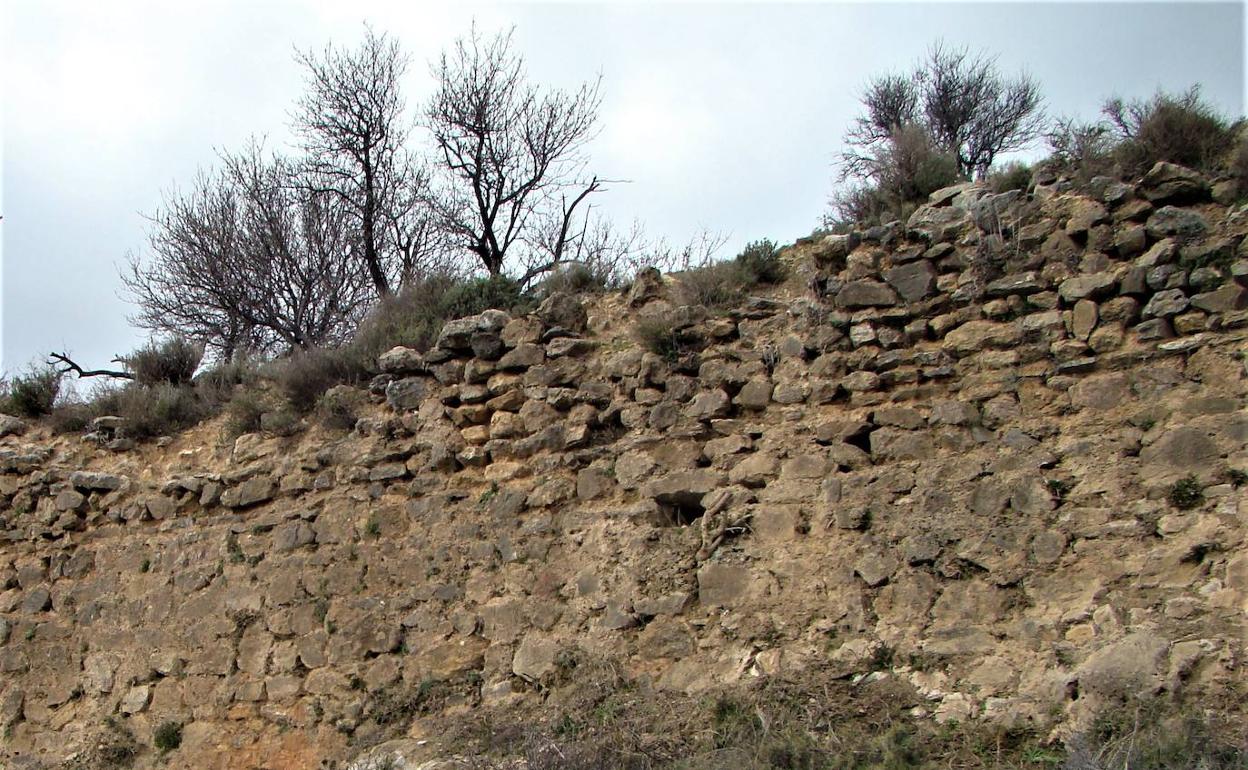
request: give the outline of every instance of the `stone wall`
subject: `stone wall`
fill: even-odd
[[[437,687],[426,714],[530,708],[561,686],[560,663],[571,650],[608,659],[653,689],[693,694],[769,675],[893,676],[914,685],[917,716],[1054,727],[1079,723],[1106,701],[1141,692],[1189,697],[1242,682],[1248,560],[1243,550],[1247,501],[1248,210],[1210,202],[1208,183],[1188,170],[1161,164],[1136,187],[1101,178],[1077,194],[1058,183],[997,195],[970,184],[938,192],[906,222],[799,243],[786,253],[794,281],[727,314],[685,304],[679,280],[644,274],[627,294],[586,301],[555,294],[530,317],[492,311],[448,324],[432,351],[391,350],[369,390],[375,405],[348,435],[312,426],[294,438],[250,434],[222,443],[213,424],[167,441],[131,447],[120,424],[105,425],[115,451],[0,417],[0,767],[39,767],[96,756],[113,720],[144,740],[161,721],[185,722],[184,743],[167,761],[184,767],[306,767],[346,757],[380,735],[378,705],[389,692]],[[678,349],[662,358],[635,341],[640,319],[670,331]]]

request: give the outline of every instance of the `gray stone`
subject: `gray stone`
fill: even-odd
[[[404,375],[420,373],[425,371],[425,361],[420,352],[412,348],[397,346],[382,354],[378,359],[378,366],[381,372],[397,375]]]
[[[1135,697],[1153,695],[1162,688],[1164,681],[1162,677],[1167,667],[1170,643],[1150,631],[1138,631],[1093,653],[1076,671],[1075,676],[1081,693],[1115,701],[1124,701]]]
[[[1140,185],[1140,192],[1152,203],[1188,203],[1209,199],[1210,187],[1205,177],[1193,170],[1179,165],[1162,161],[1155,164],[1144,176]]]
[[[731,410],[731,404],[728,394],[719,388],[698,393],[684,411],[687,417],[697,420],[706,420],[719,418],[727,416]]]
[[[268,501],[274,496],[276,489],[272,479],[267,476],[259,476],[247,480],[236,486],[230,488],[221,495],[221,505],[230,508],[242,508]]]
[[[513,657],[512,672],[523,679],[536,683],[555,670],[559,649],[556,641],[529,634],[522,640]]]
[[[274,552],[287,552],[316,542],[316,533],[312,526],[303,521],[295,520],[281,525],[275,528],[272,533],[273,543]]]
[[[937,273],[929,262],[921,260],[885,270],[884,275],[885,279],[906,302],[915,302],[928,296],[935,289]]]
[[[1190,303],[1183,291],[1179,289],[1169,289],[1155,293],[1143,309],[1142,317],[1146,319],[1153,318],[1168,318],[1178,314],[1187,309]]]
[[[1007,275],[988,284],[986,288],[987,297],[994,298],[1004,297],[1015,294],[1020,295],[1028,295],[1044,291],[1048,286],[1037,271],[1029,271],[1027,272]]]
[[[1070,304],[1082,299],[1098,299],[1111,295],[1116,287],[1116,279],[1112,273],[1096,273],[1075,276],[1064,281],[1060,285],[1058,291],[1062,299]]]
[[[757,377],[750,380],[745,384],[735,398],[733,402],[745,409],[758,411],[767,408],[771,401],[772,385],[770,381],[761,377]]]
[[[750,580],[749,569],[745,565],[710,562],[702,565],[697,574],[700,603],[706,608],[719,607],[731,607],[741,602],[747,596]]]
[[[112,491],[120,489],[125,482],[124,478],[118,475],[105,473],[82,471],[77,471],[70,474],[69,482],[74,488],[91,491]]]
[[[417,409],[425,399],[429,390],[429,383],[428,378],[414,377],[393,380],[386,386],[385,395],[388,406],[396,411],[411,411]]]
[[[539,307],[536,314],[541,320],[549,326],[561,327],[577,333],[585,331],[587,324],[587,313],[581,301],[574,295],[566,292],[556,291],[546,298]]]
[[[24,434],[28,428],[27,424],[21,419],[5,414],[0,414],[0,437],[11,436],[19,436]]]
[[[896,305],[898,301],[897,294],[886,284],[870,279],[863,279],[848,282],[836,293],[836,306],[849,309],[871,307],[884,307]]]
[[[1155,442],[1141,450],[1140,459],[1144,464],[1152,466],[1161,471],[1205,471],[1218,460],[1220,453],[1216,444],[1204,431],[1193,427],[1181,426],[1168,431]]]
[[[701,468],[675,472],[649,482],[645,487],[645,495],[654,499],[661,504],[680,505],[699,505],[703,496],[723,485],[725,478],[723,473],[707,468]]]
[[[1157,239],[1172,237],[1182,241],[1191,240],[1204,234],[1209,230],[1209,226],[1203,217],[1197,212],[1172,206],[1165,206],[1153,213],[1147,221],[1145,226],[1150,237]]]
[[[1207,312],[1218,313],[1229,312],[1248,308],[1248,290],[1234,282],[1227,282],[1217,289],[1209,292],[1197,294],[1191,298],[1191,305]]]

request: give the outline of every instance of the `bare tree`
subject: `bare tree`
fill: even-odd
[[[1011,79],[1000,73],[995,58],[982,53],[972,55],[967,48],[951,48],[937,42],[909,76],[892,74],[872,79],[861,98],[865,112],[845,135],[849,149],[842,155],[842,179],[869,176],[881,148],[890,143],[900,130],[913,123],[927,132],[934,146],[955,156],[960,173],[967,177],[984,175],[999,154],[1021,149],[1038,137],[1043,128],[1042,100],[1037,82],[1024,72]]]
[[[583,84],[575,91],[541,90],[528,83],[522,58],[513,51],[510,32],[484,41],[475,28],[466,39],[461,38],[433,69],[438,87],[424,114],[439,154],[442,175],[438,198],[443,225],[453,241],[475,255],[491,275],[502,275],[515,251],[523,250],[521,282],[527,282],[564,260],[568,241],[574,237],[578,209],[590,195],[603,189],[604,180],[585,174],[584,144],[595,134],[600,101],[598,81]],[[538,253],[530,248],[537,238],[530,230],[541,225],[552,235]]]
[[[385,296],[422,271],[443,246],[429,207],[426,175],[405,147],[414,123],[406,114],[400,86],[409,62],[396,41],[367,27],[364,41],[352,51],[328,45],[322,53],[300,52],[296,56],[307,72],[307,90],[299,102],[294,119],[306,156],[306,172],[302,177],[312,191],[335,195],[358,234],[359,252],[353,255],[368,275],[378,296]]]
[[[122,279],[141,310],[134,322],[153,331],[183,334],[214,349],[224,359],[239,353],[310,347],[341,340],[375,296],[371,283],[348,256],[358,249],[347,210],[338,196],[313,190],[300,180],[297,165],[281,158],[265,159],[260,145],[253,145],[246,153],[223,156],[223,168],[215,174],[201,173],[191,191],[167,195],[163,208],[152,217],[151,258],[145,261],[133,256]]]

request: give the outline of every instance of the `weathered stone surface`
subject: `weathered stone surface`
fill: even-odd
[[[7,436],[19,436],[24,434],[28,427],[26,423],[20,419],[6,414],[0,414],[0,438]]]
[[[1179,165],[1162,161],[1155,164],[1145,175],[1140,184],[1140,192],[1151,202],[1156,204],[1171,203],[1188,203],[1208,199],[1210,192],[1208,181],[1196,171]]]
[[[77,489],[111,491],[121,489],[126,480],[119,475],[97,472],[77,471],[69,475],[69,483]]]
[[[381,372],[397,375],[407,375],[425,372],[425,361],[420,352],[411,348],[397,346],[382,354],[378,360],[378,366]]]
[[[710,562],[704,565],[698,570],[697,577],[700,603],[706,607],[730,607],[738,605],[747,597],[750,581],[749,569],[743,565]]]
[[[869,279],[848,282],[837,292],[836,301],[838,307],[850,309],[870,307],[883,307],[892,306],[898,303],[898,296],[890,286],[881,282]]]
[[[1078,198],[1071,205],[1070,212],[1065,229],[1066,233],[1072,235],[1085,235],[1094,226],[1109,221],[1108,211],[1102,204],[1085,198]]]
[[[221,497],[221,504],[228,508],[243,508],[259,504],[272,499],[276,492],[276,487],[272,479],[267,476],[259,476],[247,480],[238,485],[225,490]]]
[[[556,641],[531,634],[525,636],[515,653],[512,662],[511,669],[514,674],[528,681],[537,682],[555,670],[559,647]]]
[[[573,294],[560,291],[556,291],[542,301],[536,313],[539,318],[549,326],[560,327],[576,333],[582,332],[586,329],[587,319],[587,313],[582,302]]]
[[[429,380],[425,378],[411,377],[392,381],[386,386],[385,393],[387,404],[396,411],[408,411],[417,409],[428,395],[429,389]]]
[[[702,497],[722,485],[726,477],[721,472],[705,468],[672,473],[650,482],[646,485],[644,493],[661,503],[677,505],[691,505],[700,504]]]
[[[905,302],[915,302],[928,296],[935,288],[937,273],[928,261],[923,260],[909,263],[883,271],[885,279]]]
[[[945,337],[943,346],[946,350],[959,356],[966,355],[988,348],[1001,348],[1016,345],[1022,340],[1022,329],[1018,323],[1000,323],[989,321],[969,321],[948,333]]]
[[[1199,213],[1191,210],[1178,208],[1173,206],[1164,206],[1153,213],[1148,219],[1145,226],[1149,236],[1158,239],[1170,237],[1183,241],[1188,240],[1201,236],[1209,230],[1209,225]]]
[[[1005,276],[989,283],[986,288],[986,296],[993,298],[1008,296],[1012,294],[1029,295],[1045,290],[1048,285],[1037,271],[1029,271]]]
[[[1152,444],[1142,449],[1140,453],[1141,461],[1163,472],[1173,471],[1206,470],[1218,457],[1220,453],[1216,444],[1204,431],[1190,426],[1182,426],[1168,431]]]
[[[1190,303],[1183,291],[1179,289],[1171,289],[1157,292],[1142,309],[1142,317],[1146,319],[1159,317],[1168,318],[1178,314],[1187,309]]]
[[[1213,313],[1222,313],[1242,310],[1248,307],[1248,290],[1238,284],[1228,281],[1219,288],[1212,291],[1196,294],[1191,299],[1191,305],[1199,309]]]
[[[1119,700],[1155,694],[1164,684],[1162,677],[1166,670],[1170,645],[1165,639],[1147,631],[1138,631],[1104,647],[1088,658],[1076,671],[1075,677],[1081,692],[1108,700]]]
[[[1098,273],[1094,274],[1075,276],[1061,283],[1058,290],[1062,299],[1071,304],[1082,299],[1099,299],[1111,295],[1117,283],[1115,277],[1108,273]]]

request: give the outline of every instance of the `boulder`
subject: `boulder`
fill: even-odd
[[[937,275],[935,270],[928,261],[920,260],[885,270],[884,275],[886,282],[907,302],[915,302],[924,298],[931,294],[935,287]]]
[[[1043,291],[1047,288],[1047,284],[1038,272],[1034,271],[1008,275],[987,284],[986,295],[990,298],[998,298],[1016,294],[1023,296],[1037,293]]]
[[[1146,319],[1155,318],[1168,318],[1176,315],[1187,309],[1190,303],[1183,291],[1179,289],[1167,289],[1156,293],[1143,308],[1142,317]]]
[[[425,362],[421,353],[414,349],[401,346],[397,346],[379,356],[378,367],[382,373],[401,375],[416,374],[425,371]]]
[[[949,332],[945,337],[943,344],[945,350],[959,356],[967,355],[986,348],[1006,348],[1014,346],[1022,341],[1022,329],[1019,323],[999,323],[983,320],[977,320],[968,322]]]
[[[1085,235],[1092,227],[1109,221],[1109,215],[1104,205],[1095,201],[1084,198],[1078,198],[1072,204],[1065,228],[1065,232],[1070,235]]]
[[[639,307],[654,299],[658,299],[662,293],[663,281],[661,272],[656,267],[646,267],[639,271],[633,281],[627,294],[627,302],[630,307]]]
[[[1113,273],[1095,273],[1074,276],[1062,282],[1059,286],[1059,296],[1068,303],[1073,303],[1083,299],[1097,299],[1109,296],[1113,293],[1117,283]]]
[[[0,414],[0,438],[12,435],[16,436],[23,435],[26,431],[28,427],[24,421],[10,415]]]
[[[501,341],[501,331],[512,318],[506,313],[499,310],[487,310],[480,314],[450,321],[445,324],[439,334],[435,347],[442,350],[464,352],[474,348],[474,336],[478,346],[492,335]]]
[[[391,409],[402,412],[414,410],[418,408],[428,395],[428,379],[416,377],[410,377],[392,381],[386,387],[385,392],[386,402]]]
[[[1187,241],[1198,237],[1209,231],[1209,225],[1198,212],[1167,205],[1157,210],[1149,217],[1145,225],[1148,236],[1157,239],[1172,237],[1182,241]]]
[[[1140,193],[1149,201],[1157,204],[1176,203],[1188,203],[1208,200],[1210,193],[1210,186],[1204,176],[1194,170],[1175,164],[1162,161],[1157,163],[1146,173],[1139,186]]]
[[[869,279],[863,279],[848,282],[836,293],[836,303],[838,307],[849,309],[872,307],[886,307],[896,305],[898,301],[898,297],[891,287],[881,282]]]
[[[1075,676],[1081,693],[1094,695],[1107,700],[1124,701],[1135,697],[1153,695],[1164,685],[1163,675],[1168,667],[1169,642],[1149,631],[1138,631],[1104,647],[1091,655],[1076,671]]]
[[[931,243],[953,240],[970,221],[970,216],[966,210],[952,206],[923,205],[919,207],[910,217],[907,222],[907,230],[922,239]]]
[[[547,325],[553,327],[560,327],[576,333],[586,331],[588,316],[582,302],[575,295],[557,290],[544,299],[535,314]]]
[[[77,471],[70,474],[69,482],[74,488],[91,491],[111,491],[120,489],[126,481],[123,477],[113,474],[83,471]]]

